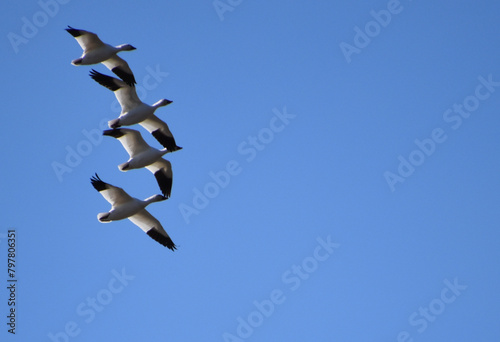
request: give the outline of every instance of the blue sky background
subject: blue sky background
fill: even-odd
[[[498,45],[500,3],[492,1],[419,1],[309,2],[232,1],[231,9],[219,15],[212,1],[152,2],[46,1],[3,2],[0,13],[3,105],[1,188],[3,224],[0,228],[0,331],[1,341],[272,341],[490,341],[500,339],[499,317],[499,158],[500,52]],[[179,248],[175,253],[159,245],[127,220],[104,225],[97,221],[97,213],[109,210],[109,205],[90,185],[89,178],[97,171],[102,179],[141,199],[159,192],[154,178],[146,169],[121,173],[116,166],[129,158],[119,143],[110,137],[100,137],[100,123],[118,116],[114,95],[88,77],[91,66],[74,67],[69,62],[82,54],[78,44],[64,29],[67,25],[95,32],[108,44],[132,43],[138,50],[121,54],[134,71],[142,100],[151,104],[164,97],[175,102],[156,113],[168,123],[182,150],[166,156],[173,164],[174,183],[170,200],[150,205],[148,210],[158,218]],[[17,276],[16,337],[7,332],[7,229],[17,229]],[[210,174],[224,171],[228,163],[239,166],[223,187],[216,186]],[[425,155],[414,141],[427,141],[436,129],[442,136]],[[399,176],[400,162],[412,159],[415,164],[412,175]],[[276,111],[294,116],[276,132]],[[391,21],[377,25],[372,12],[391,15]],[[467,105],[469,117],[460,119],[454,105]],[[365,47],[356,28],[372,30]],[[402,178],[391,187],[384,175],[387,171]],[[196,202],[195,191],[208,192],[212,198]],[[140,127],[136,127],[153,147],[161,146]],[[341,49],[346,43],[359,50],[347,56]],[[180,209],[189,207],[199,212],[184,216]],[[67,167],[59,177],[53,165]],[[487,90],[480,78],[493,80]],[[259,149],[251,145],[252,137],[259,139]],[[111,74],[102,64],[96,70]],[[336,244],[325,249],[325,241]]]

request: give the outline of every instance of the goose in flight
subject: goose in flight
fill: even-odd
[[[173,152],[182,149],[182,147],[177,146],[174,138],[167,124],[154,115],[157,108],[169,105],[172,101],[165,99],[160,100],[151,106],[144,103],[140,100],[134,87],[129,86],[124,82],[116,78],[102,74],[92,69],[90,73],[91,78],[103,86],[113,91],[122,109],[120,116],[116,119],[109,121],[108,126],[113,129],[118,127],[139,124],[151,133],[169,152]]]
[[[69,26],[65,30],[71,34],[77,41],[83,50],[83,53],[81,57],[76,59],[71,62],[74,65],[90,65],[102,63],[109,69],[123,80],[127,85],[134,86],[136,82],[133,74],[127,62],[116,55],[121,51],[126,51],[135,50],[136,48],[129,44],[119,45],[115,47],[108,44],[103,43],[96,34],[88,31],[73,28]]]
[[[146,206],[154,202],[166,200],[165,196],[159,195],[155,195],[143,200],[136,199],[130,196],[121,188],[109,184],[102,181],[96,173],[91,179],[91,183],[95,189],[101,193],[101,194],[112,206],[110,211],[105,213],[99,213],[97,217],[100,222],[106,223],[127,218],[133,223],[138,226],[152,238],[164,246],[172,250],[177,248],[158,220],[152,216],[149,212],[145,210]]]
[[[171,196],[172,180],[173,176],[172,167],[170,161],[163,159],[162,156],[170,151],[166,148],[161,150],[155,149],[147,144],[142,137],[139,131],[125,128],[104,130],[103,135],[113,137],[119,140],[131,158],[126,162],[119,165],[118,167],[120,171],[126,171],[141,168],[146,168],[153,173],[161,190],[163,195],[167,198]]]

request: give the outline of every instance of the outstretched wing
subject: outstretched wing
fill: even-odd
[[[149,212],[144,209],[136,214],[127,218],[133,223],[138,226],[152,238],[159,243],[173,251],[177,248],[169,236],[163,228],[158,220],[152,216]]]
[[[123,189],[104,182],[100,178],[96,173],[91,179],[91,183],[96,190],[101,193],[102,196],[114,207],[120,205],[124,203],[133,200]]]
[[[132,71],[127,62],[123,59],[116,55],[102,62],[105,66],[119,77],[128,85],[132,87],[136,84],[136,81]]]
[[[163,195],[168,198],[171,196],[171,191],[173,180],[173,175],[171,163],[167,160],[161,158],[154,163],[145,167],[153,173],[155,177]]]
[[[119,79],[100,73],[93,69],[92,69],[90,73],[91,78],[101,85],[113,91],[116,97],[122,108],[123,113],[128,111],[142,103],[137,95],[135,88],[128,85],[123,81]]]
[[[156,116],[152,115],[145,120],[139,123],[142,126],[152,134],[163,146],[169,150],[169,152],[173,152],[182,149],[182,147],[177,146],[174,138],[167,124]]]
[[[85,53],[91,50],[101,47],[105,45],[99,38],[96,34],[88,31],[73,28],[69,26],[65,30],[71,34],[77,41]]]
[[[131,158],[140,153],[151,148],[145,141],[142,137],[139,131],[131,129],[125,128],[119,128],[117,129],[112,129],[103,131],[103,135],[111,136],[119,140],[119,141],[125,149]]]

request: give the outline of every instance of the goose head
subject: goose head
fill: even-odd
[[[167,99],[164,99],[160,100],[154,104],[153,103],[153,107],[159,107],[166,106],[172,103],[173,101]]]
[[[116,47],[121,51],[129,51],[137,49],[133,46],[129,44],[123,44]]]
[[[159,194],[156,194],[146,199],[145,202],[150,203],[156,202],[163,201],[167,199],[168,198],[164,196]]]

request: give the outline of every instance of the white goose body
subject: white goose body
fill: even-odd
[[[151,149],[130,157],[130,159],[125,163],[119,165],[120,171],[126,171],[136,169],[144,168],[152,164],[160,159],[164,154],[169,153],[167,149],[158,150],[153,148]]]
[[[159,150],[148,145],[144,140],[139,132],[133,129],[119,128],[119,129],[104,130],[103,135],[113,137],[119,140],[129,155],[129,160],[119,165],[120,171],[125,171],[142,168],[146,168],[153,173],[162,192],[163,196],[169,198],[171,194],[172,183],[173,175],[171,163],[167,160],[163,159],[162,156],[169,152],[166,148]]]
[[[151,133],[169,152],[173,152],[182,149],[182,147],[177,146],[174,138],[167,124],[154,115],[155,111],[160,107],[169,105],[172,101],[165,99],[160,100],[152,105],[145,104],[140,100],[134,87],[129,86],[124,82],[116,78],[102,74],[94,70],[90,72],[90,77],[103,86],[113,91],[122,109],[120,116],[116,119],[112,120],[108,122],[109,127],[113,129],[123,126],[130,126],[138,123]]]
[[[122,111],[116,123],[122,126],[129,126],[133,125],[138,124],[152,116],[158,107],[167,105],[169,103],[165,103],[161,100],[151,106],[142,102],[138,103],[135,107],[130,108],[127,110],[122,109]]]
[[[151,203],[163,200],[165,199],[157,197],[159,195],[154,195],[144,200],[140,200],[132,197],[127,201],[122,203],[118,206],[113,206],[109,212],[105,213],[99,213],[98,218],[100,222],[106,223],[125,219],[136,214],[142,210]]]
[[[108,44],[104,44],[100,47],[83,53],[81,57],[72,61],[72,65],[92,65],[96,64],[101,63],[111,58],[119,52],[124,51],[123,47],[115,47]]]
[[[102,181],[97,174],[90,179],[93,186],[112,206],[110,212],[99,213],[97,217],[100,222],[105,223],[120,220],[127,218],[132,222],[138,226],[152,238],[164,246],[172,250],[177,248],[158,220],[153,217],[145,208],[147,206],[152,203],[165,200],[166,198],[160,195],[155,195],[143,200],[136,199],[130,196],[121,188],[109,184]]]
[[[83,53],[80,58],[74,59],[71,63],[76,66],[83,65],[92,65],[102,63],[129,85],[132,86],[136,83],[135,78],[127,62],[121,58],[117,56],[118,52],[135,50],[136,48],[129,44],[125,44],[114,46],[102,42],[96,34],[88,31],[73,28],[69,26],[66,30],[69,33],[75,38],[83,50]]]

